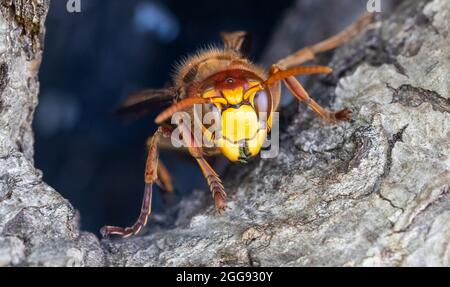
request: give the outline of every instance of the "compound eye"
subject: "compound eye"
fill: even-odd
[[[271,100],[269,94],[264,90],[260,91],[258,91],[255,95],[253,99],[253,105],[257,114],[262,113],[270,113],[271,109]]]

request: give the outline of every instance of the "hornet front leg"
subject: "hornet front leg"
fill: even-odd
[[[292,71],[292,75],[283,78],[284,83],[295,97],[299,100],[304,102],[316,113],[327,122],[343,121],[351,119],[351,110],[346,108],[336,112],[328,110],[322,107],[315,101],[311,98],[303,87],[294,76],[295,68],[291,68],[297,66],[314,59],[317,54],[328,51],[337,47],[348,41],[369,25],[373,20],[373,13],[364,13],[360,18],[341,32],[312,46],[306,47],[280,60],[274,65],[272,67],[269,77],[277,78],[277,74],[284,74],[287,72]],[[326,71],[325,73],[331,72],[331,68],[330,71]]]

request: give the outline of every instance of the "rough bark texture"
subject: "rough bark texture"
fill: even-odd
[[[37,104],[38,84],[38,71],[41,60],[45,17],[48,9],[49,1],[37,0],[18,1],[2,0],[0,4],[0,266],[19,265],[71,266],[76,265],[102,265],[104,261],[104,254],[97,239],[94,235],[82,232],[78,229],[78,215],[71,205],[54,190],[43,182],[41,172],[33,167],[33,135],[31,126],[34,110]]]
[[[0,89],[1,99],[0,122],[0,265],[61,265],[170,266],[236,266],[379,266],[450,265],[450,159],[450,75],[450,2],[446,0],[420,1],[405,1],[389,19],[379,20],[361,35],[336,51],[330,64],[334,69],[333,74],[316,81],[310,90],[312,96],[337,108],[348,106],[354,109],[354,120],[350,123],[328,126],[300,106],[283,125],[280,155],[275,159],[256,161],[246,166],[232,168],[226,181],[230,209],[222,215],[216,215],[207,192],[196,192],[168,213],[176,217],[175,228],[150,232],[143,236],[122,240],[103,240],[102,247],[94,236],[79,231],[76,214],[70,204],[44,183],[32,164],[32,138],[30,122],[37,99],[36,71],[40,60],[40,45],[47,2],[29,1],[37,16],[30,19],[14,4],[1,5],[0,32]],[[293,26],[296,18],[290,14],[282,25]],[[30,32],[26,23],[34,23]]]

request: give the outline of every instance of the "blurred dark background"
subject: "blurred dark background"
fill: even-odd
[[[192,1],[114,0],[110,1],[92,0],[81,0],[81,13],[67,13],[65,0],[53,0],[46,23],[47,28],[43,61],[40,73],[41,91],[34,123],[36,140],[35,149],[36,166],[44,171],[44,180],[60,192],[81,212],[82,229],[96,232],[105,224],[128,226],[134,222],[139,211],[143,187],[143,177],[145,158],[145,141],[155,130],[153,119],[156,113],[131,124],[124,124],[112,114],[113,110],[130,92],[151,87],[163,87],[169,80],[176,61],[211,43],[220,44],[218,33],[223,30],[248,30],[254,34],[254,52],[251,58],[258,60],[269,43],[272,34],[280,20],[293,1],[245,1],[237,0],[215,1]],[[171,171],[176,189],[172,202],[195,189],[202,188],[207,192],[207,188],[196,164],[178,155],[162,152],[161,157]],[[163,207],[161,196],[157,191],[154,195],[153,211],[159,213]]]

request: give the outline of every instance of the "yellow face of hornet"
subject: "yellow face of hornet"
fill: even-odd
[[[259,154],[267,135],[270,125],[270,99],[268,94],[265,90],[251,89],[260,83],[256,82],[248,82],[248,84],[231,89],[222,89],[220,92],[224,99],[224,104],[216,105],[216,110],[221,113],[219,120],[221,127],[221,135],[217,138],[217,143],[221,151],[229,160],[245,162],[250,158]]]

